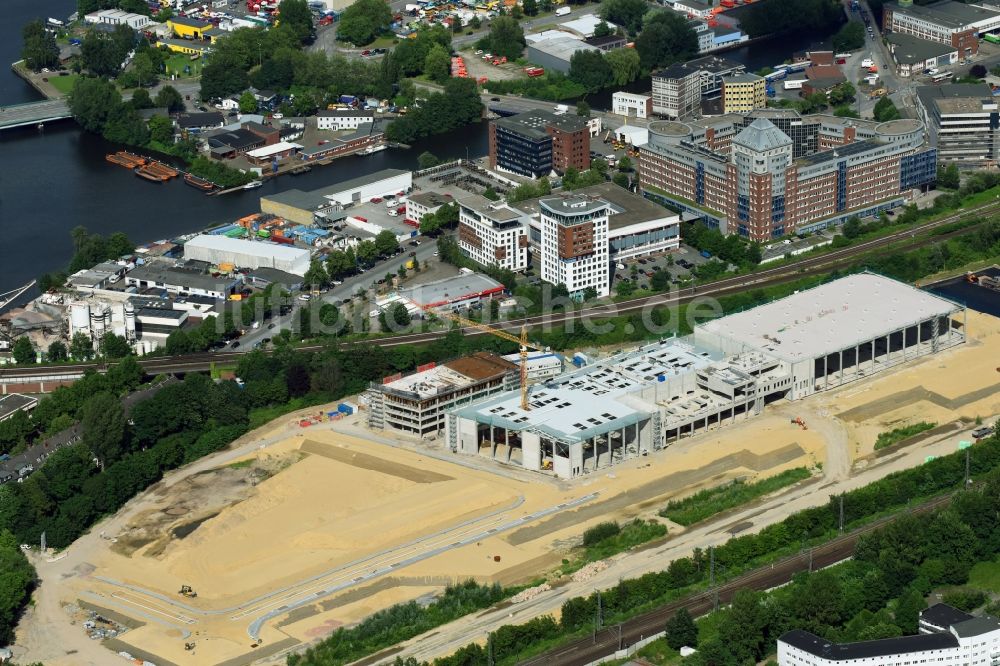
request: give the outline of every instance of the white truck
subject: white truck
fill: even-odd
[[[563,16],[567,15],[571,13],[571,8],[567,6],[563,6],[556,9],[555,14],[557,16]]]

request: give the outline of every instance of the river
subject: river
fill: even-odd
[[[70,120],[47,126],[44,130],[25,128],[0,132],[0,152],[4,167],[0,175],[0,216],[5,234],[0,249],[0,293],[19,286],[45,272],[62,269],[73,254],[69,231],[79,225],[101,235],[123,230],[134,242],[148,242],[201,229],[215,222],[229,221],[258,210],[260,195],[295,188],[309,190],[388,168],[415,168],[417,156],[426,149],[441,158],[486,155],[487,149],[486,124],[471,125],[444,137],[432,137],[418,142],[409,150],[387,150],[373,155],[345,158],[301,176],[286,176],[269,182],[259,189],[211,198],[177,181],[160,185],[148,183],[105,161],[104,155],[119,148],[81,130]],[[0,27],[0,105],[30,102],[40,96],[6,66],[19,58],[21,26],[36,17],[65,19],[75,8],[75,0],[4,0],[5,20]],[[744,63],[752,70],[784,61],[791,53],[818,45],[800,34],[778,40],[755,44],[722,55]],[[649,82],[632,84],[636,90],[649,90]],[[591,103],[598,109],[608,106],[595,100]]]

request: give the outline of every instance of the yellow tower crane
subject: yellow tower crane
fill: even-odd
[[[422,308],[430,314],[447,318],[465,327],[474,328],[483,332],[514,342],[519,345],[520,364],[520,381],[521,409],[529,412],[527,370],[528,350],[545,351],[541,348],[528,343],[527,327],[522,325],[519,337],[500,329],[478,322],[471,320],[451,312],[437,311],[427,307]]]

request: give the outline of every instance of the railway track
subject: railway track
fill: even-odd
[[[945,226],[972,216],[1000,212],[1000,202],[994,201],[946,217],[856,245],[802,260],[788,265],[723,279],[706,285],[685,288],[672,293],[639,298],[567,312],[509,320],[495,324],[495,328],[517,331],[524,325],[531,327],[557,325],[584,318],[597,319],[638,312],[655,307],[685,304],[699,298],[723,296],[753,289],[767,287],[849,266],[861,255],[898,243],[901,250],[912,250],[969,232],[971,227],[931,237],[915,238],[919,234]],[[212,363],[224,363],[236,361],[244,351],[219,351],[138,360],[149,374],[207,370]],[[0,384],[5,380],[26,380],[39,377],[49,380],[81,374],[89,369],[104,371],[108,367],[102,361],[64,365],[20,367],[0,370]],[[367,344],[388,347],[429,342],[445,336],[446,329],[367,340]],[[302,351],[319,351],[326,348],[323,344],[301,346]],[[484,335],[479,329],[463,328],[463,333],[469,336]]]
[[[672,602],[613,626],[605,627],[588,637],[576,639],[533,658],[518,662],[519,666],[585,666],[652,635],[663,631],[666,622],[681,609],[685,609],[695,618],[715,608],[717,594],[719,606],[729,603],[736,592],[742,589],[766,590],[788,583],[796,573],[826,567],[850,558],[860,537],[883,526],[896,518],[897,514],[880,519],[826,543],[811,549],[811,553],[803,553],[787,557],[768,567],[763,567],[746,573],[721,585],[716,589]],[[952,499],[950,494],[926,502],[912,509],[912,513],[925,513],[945,505]]]

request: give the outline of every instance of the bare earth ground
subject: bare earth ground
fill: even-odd
[[[665,451],[571,482],[562,482],[474,457],[459,457],[365,431],[356,420],[301,429],[290,415],[244,437],[233,448],[176,471],[76,542],[55,562],[34,558],[41,580],[34,607],[19,627],[15,653],[21,661],[42,660],[47,664],[106,664],[111,653],[73,624],[64,605],[86,602],[118,613],[140,626],[121,635],[113,646],[162,664],[243,664],[314,640],[392,604],[437,593],[449,582],[469,578],[510,583],[553,569],[586,527],[601,520],[651,516],[669,499],[737,477],[762,478],[795,466],[822,467],[823,485],[803,484],[717,521],[683,530],[671,525],[671,537],[664,546],[615,558],[610,568],[585,583],[566,585],[506,611],[478,614],[413,641],[409,651],[422,659],[446,653],[514,614],[516,621],[557,608],[565,598],[656,568],[698,546],[725,541],[730,529],[759,529],[795,510],[827,501],[827,496],[955,448],[962,430],[949,431],[880,458],[869,457],[876,434],[909,422],[932,419],[940,424],[999,414],[1000,320],[970,312],[971,343],[876,378],[802,401],[771,406],[764,416],[675,444]],[[252,649],[247,627],[260,620],[262,644]],[[180,585],[192,585],[199,597],[187,600],[177,593]],[[806,430],[789,422],[797,416],[806,422]],[[184,651],[184,642],[195,642],[194,651]]]

